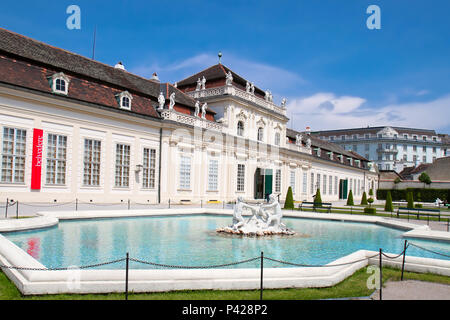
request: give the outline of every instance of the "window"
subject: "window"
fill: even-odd
[[[417,160],[417,155],[413,155],[413,161],[416,162]]]
[[[130,160],[130,146],[123,144],[116,144],[116,153],[115,176],[115,187],[129,187]]]
[[[317,174],[317,180],[315,190],[316,188],[316,190],[320,188],[321,176],[320,174]]]
[[[327,177],[325,174],[323,177],[323,194],[325,195],[327,192]]]
[[[358,138],[357,135],[353,135],[352,138],[355,140]]]
[[[424,151],[422,152],[427,152],[427,147],[425,146],[423,146],[422,150]]]
[[[26,130],[4,127],[3,132],[2,159],[1,178],[1,182],[18,183],[23,183],[24,181],[26,146]]]
[[[237,173],[237,191],[239,192],[243,192],[245,189],[245,165],[243,164],[238,164]]]
[[[311,194],[314,194],[315,189],[314,188],[314,173],[311,173],[311,179],[310,184],[311,190],[310,188]]]
[[[413,151],[417,151],[417,146],[415,144],[413,147]]]
[[[404,139],[408,139],[408,135],[406,134],[404,134],[403,137]]]
[[[239,136],[243,136],[244,134],[244,123],[242,121],[238,121],[237,126],[237,135]]]
[[[303,174],[303,178],[302,193],[305,194],[307,193],[307,174],[305,171]]]
[[[100,172],[101,150],[101,141],[89,139],[84,139],[84,171],[83,184],[86,186],[100,186]]]
[[[279,169],[277,169],[275,175],[275,192],[280,193],[281,191],[281,170]]]
[[[280,145],[280,134],[281,133],[277,132],[275,134],[274,144],[278,146]]]
[[[403,160],[406,161],[407,161],[407,154],[404,154],[403,156]]]
[[[425,162],[426,164],[427,160],[427,158],[424,154],[423,158],[423,162]]]
[[[370,134],[366,134],[364,135],[365,139],[369,139],[370,138]]]
[[[295,194],[296,184],[296,176],[295,171],[290,171],[290,185],[292,189],[293,194]]]
[[[208,190],[211,191],[217,191],[218,189],[218,160],[216,159],[210,159],[209,162],[208,182]]]
[[[353,180],[354,179],[350,178],[349,189],[352,190],[353,190]]]
[[[338,178],[339,177],[335,176],[334,192],[335,195],[337,195],[338,189]]]
[[[55,93],[67,95],[68,93],[68,88],[70,80],[69,79],[63,72],[55,74],[51,77],[51,84],[52,92]]]
[[[423,136],[423,141],[427,141],[427,137],[425,136]]]
[[[181,189],[188,190],[190,189],[190,185],[191,165],[191,158],[187,156],[181,155],[180,157],[179,178],[179,188]]]
[[[133,97],[132,96],[128,91],[124,91],[117,95],[116,96],[117,100],[118,98],[120,108],[128,110],[131,110],[131,105]]]
[[[329,195],[332,195],[333,193],[332,186],[333,188],[333,178],[330,174],[329,179]]]
[[[48,134],[47,149],[46,176],[46,184],[53,185],[64,185],[66,182],[66,157],[67,141],[67,137],[62,135]]]
[[[263,140],[264,136],[263,138],[264,129],[261,127],[259,127],[257,133],[257,140],[259,141],[263,141]]]
[[[155,171],[156,165],[156,150],[154,149],[144,148],[143,151],[143,188],[150,189],[154,189],[155,187],[155,183],[156,169]]]
[[[435,147],[433,147],[432,150],[433,153],[436,153],[437,152],[437,148]]]
[[[345,135],[341,135],[341,140],[345,141],[346,137],[345,139]]]
[[[359,196],[361,192],[361,180],[358,180],[358,184],[357,193]]]
[[[414,136],[413,137],[414,140],[418,140],[418,138],[416,135]]]

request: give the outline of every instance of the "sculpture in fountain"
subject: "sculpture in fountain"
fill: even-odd
[[[217,229],[216,231],[220,233],[225,233],[252,236],[283,235],[294,235],[295,232],[287,228],[281,221],[283,214],[279,203],[276,196],[273,193],[269,198],[269,204],[249,205],[243,201],[242,197],[238,197],[234,208],[232,225],[227,227]],[[248,208],[252,213],[247,222],[243,216],[243,211]]]

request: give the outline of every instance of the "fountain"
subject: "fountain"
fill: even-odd
[[[217,232],[250,236],[284,235],[295,235],[295,232],[287,228],[281,221],[283,214],[279,203],[276,196],[273,194],[269,196],[269,204],[260,204],[255,207],[244,202],[242,197],[238,197],[234,210],[232,225],[227,227],[220,228],[216,230]],[[244,209],[249,209],[253,213],[250,218],[246,221],[243,216]]]

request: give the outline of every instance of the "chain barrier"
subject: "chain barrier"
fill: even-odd
[[[60,203],[48,204],[42,204],[28,203],[20,202],[20,206],[21,205],[32,207],[55,207],[67,205],[75,203],[75,201],[71,201],[71,202]]]
[[[450,255],[448,255],[434,251],[417,245],[409,242],[409,244],[420,249],[433,253],[437,255],[448,257],[450,258]]]
[[[389,259],[395,259],[403,255],[404,255],[404,254],[409,246],[410,243],[408,241],[408,243],[403,251],[399,254],[393,257],[386,254],[382,252],[382,255]]]
[[[160,267],[176,269],[208,269],[217,268],[236,265],[242,264],[258,260],[260,260],[260,257],[256,257],[258,258],[253,258],[241,261],[223,264],[206,266],[190,266],[172,265],[162,264],[131,258],[128,260],[135,262],[143,264],[151,265]]]
[[[73,270],[75,269],[70,267],[58,268],[46,268],[26,267],[18,267],[14,266],[0,265],[0,268],[13,269],[17,270],[38,271],[60,271]],[[77,269],[86,269],[93,268],[101,266],[113,264],[127,260],[125,259],[127,258],[123,258],[115,260],[114,260],[102,263],[95,264],[82,266],[77,267]]]
[[[78,204],[92,205],[97,206],[110,206],[121,205],[125,205],[129,204],[127,202],[115,203],[108,204],[102,203],[85,202],[81,202],[83,201],[78,200]]]
[[[379,253],[376,253],[378,254],[369,257],[350,262],[337,264],[318,265],[314,265],[300,264],[289,262],[281,260],[275,259],[269,257],[265,257],[263,258],[270,261],[277,262],[283,264],[291,265],[301,267],[334,267],[348,265],[360,262],[379,256]]]

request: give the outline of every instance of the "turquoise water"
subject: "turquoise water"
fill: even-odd
[[[267,257],[303,264],[325,264],[361,249],[378,251],[380,247],[386,252],[397,254],[403,251],[404,239],[400,236],[404,231],[371,224],[306,219],[284,218],[284,223],[301,235],[292,237],[250,238],[216,234],[215,228],[226,226],[232,222],[230,216],[193,215],[191,216],[118,218],[114,219],[91,219],[72,221],[61,221],[58,226],[39,230],[2,234],[7,238],[49,268],[89,265],[124,258],[127,252],[134,258],[164,264],[194,266],[210,265],[234,262],[260,256],[262,250]],[[425,241],[411,239],[410,242],[450,256],[450,243]],[[407,251],[407,255],[443,259],[448,259],[410,246]],[[96,268],[113,269],[123,269],[126,263],[123,262]],[[255,262],[232,266],[238,268],[259,267],[259,260]],[[131,268],[156,268],[152,266],[131,262]],[[274,267],[291,267],[265,260],[264,265]]]

